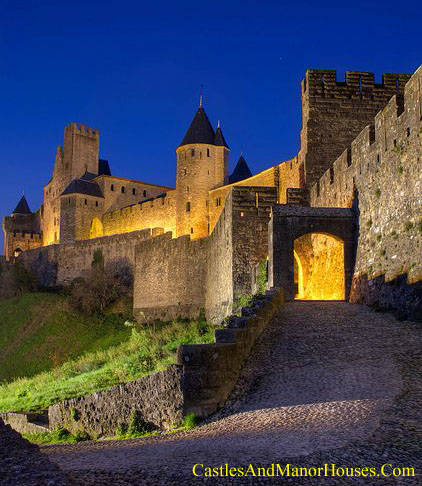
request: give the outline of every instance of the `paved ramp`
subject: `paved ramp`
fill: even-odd
[[[300,465],[312,460],[330,462],[341,451],[342,460],[365,466],[368,460],[378,461],[373,452],[374,448],[384,453],[390,442],[383,437],[386,417],[390,417],[402,424],[407,422],[397,418],[402,412],[400,407],[408,407],[410,398],[399,399],[409,386],[415,393],[416,370],[403,375],[403,362],[420,351],[422,343],[420,329],[415,323],[399,322],[389,314],[376,313],[365,307],[341,302],[299,302],[287,303],[261,337],[245,367],[238,385],[224,409],[193,431],[159,438],[124,441],[109,441],[45,448],[45,452],[62,468],[73,473],[82,484],[105,484],[112,479],[117,484],[187,484],[192,481],[192,465],[198,462],[210,467],[228,463],[232,466],[252,464],[260,465],[296,461]],[[415,451],[397,457],[398,461],[417,461]],[[420,393],[412,406],[420,414]],[[420,415],[409,422],[419,424]],[[357,454],[359,464],[352,462]]]

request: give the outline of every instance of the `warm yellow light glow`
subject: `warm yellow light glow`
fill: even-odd
[[[303,299],[304,297],[303,276],[303,271],[301,262],[295,250],[294,252],[295,264],[295,284],[297,284],[297,294],[296,299]]]
[[[294,242],[295,271],[295,283],[297,283],[297,292],[296,299],[311,300],[343,300],[345,296],[344,263],[344,243],[339,239],[329,235],[317,233],[303,235]]]
[[[94,217],[92,221],[90,231],[90,239],[94,238],[101,237],[104,235],[103,229],[103,225],[99,218]]]

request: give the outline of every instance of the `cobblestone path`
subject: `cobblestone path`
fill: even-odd
[[[147,439],[79,443],[75,445],[43,448],[44,452],[63,469],[68,471],[76,484],[93,485],[188,484],[205,482],[209,484],[269,483],[346,485],[371,483],[368,478],[292,478],[194,479],[191,467],[198,462],[211,467],[227,463],[231,466],[282,464],[321,466],[326,463],[346,467],[377,467],[386,463],[414,467],[417,474],[421,474],[422,458],[422,389],[421,326],[415,323],[398,321],[389,314],[374,312],[365,307],[341,302],[302,302],[287,303],[258,342],[243,371],[237,387],[225,407],[201,426],[189,432]],[[421,485],[422,478],[391,478],[376,478],[376,485]]]

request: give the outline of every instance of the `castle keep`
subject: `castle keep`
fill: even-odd
[[[373,279],[380,290],[390,281],[405,275],[405,287],[421,281],[421,194],[422,72],[420,68],[413,76],[402,74],[384,74],[381,84],[375,83],[373,73],[347,72],[344,81],[337,81],[336,71],[308,70],[302,84],[302,116],[301,147],[296,157],[277,164],[258,174],[252,175],[242,155],[229,176],[229,146],[219,125],[214,130],[201,103],[176,153],[177,171],[175,189],[113,176],[108,161],[100,158],[100,131],[73,123],[65,128],[63,148],[58,148],[52,177],[44,189],[44,203],[38,211],[32,213],[23,197],[12,214],[4,219],[5,256],[9,260],[21,255],[30,264],[39,261],[53,262],[57,269],[54,284],[67,284],[90,267],[94,250],[101,247],[106,260],[126,258],[135,268],[134,308],[139,320],[166,319],[180,315],[193,316],[206,309],[208,318],[219,320],[230,312],[239,295],[252,293],[257,264],[269,258],[270,282],[287,287],[285,295],[298,298],[348,298],[360,300]],[[312,208],[339,208],[338,212],[318,210]],[[340,232],[335,230],[335,224],[345,225]]]

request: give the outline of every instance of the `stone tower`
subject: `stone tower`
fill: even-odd
[[[87,172],[93,174],[98,174],[99,168],[99,147],[100,135],[99,130],[93,129],[77,123],[72,123],[65,127],[63,150],[60,145],[57,150],[53,176],[44,189],[44,204],[42,210],[41,226],[43,238],[43,246],[60,242],[60,224],[62,212],[60,200],[60,196],[66,188],[73,180],[81,178]]]
[[[200,105],[190,126],[181,144],[177,149],[176,212],[176,232],[178,237],[189,234],[194,239],[206,237],[209,233],[208,191],[221,186],[227,183],[228,177],[229,149],[222,132],[220,124],[215,132],[202,105],[202,99]]]
[[[10,216],[5,217],[3,221],[3,229],[5,237],[5,256],[6,260],[16,257],[23,251],[41,247],[41,238],[39,224],[39,214],[31,212],[25,196],[22,196],[16,207]]]
[[[350,144],[365,126],[371,123],[378,112],[385,106],[392,96],[397,95],[398,101],[402,103],[404,87],[410,76],[406,74],[383,74],[381,85],[374,82],[374,73],[364,72],[346,72],[345,82],[337,81],[336,70],[308,70],[302,84],[302,116],[301,149],[299,155],[301,167],[301,185],[309,187],[319,179],[322,175]]]

